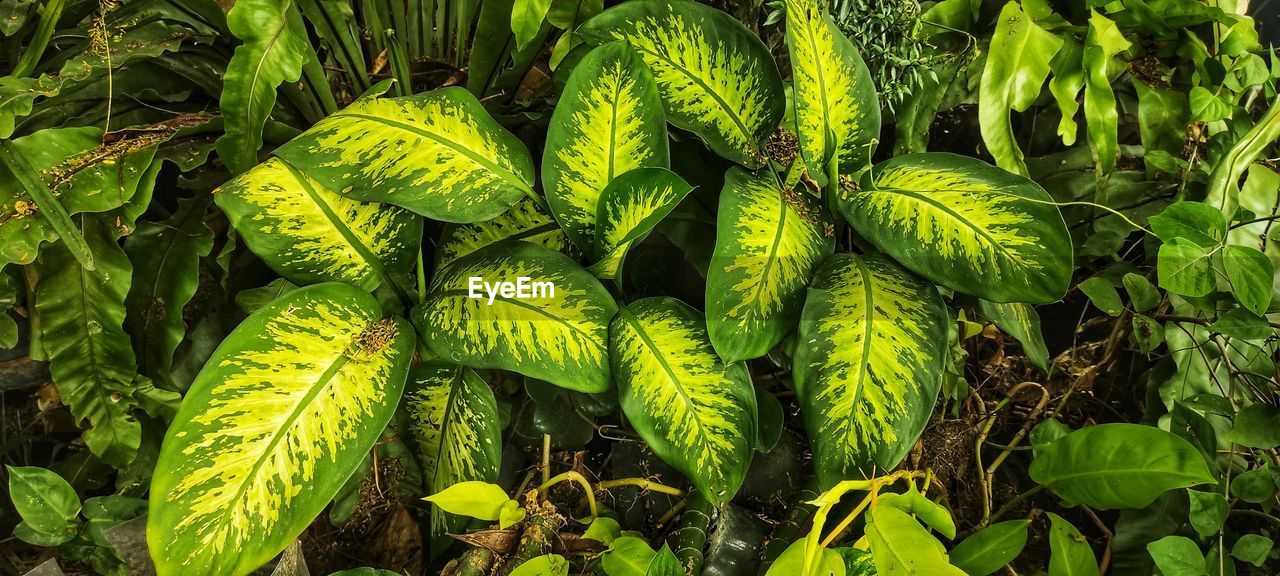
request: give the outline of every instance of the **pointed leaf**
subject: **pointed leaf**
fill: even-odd
[[[1128,67],[1112,60],[1131,45],[1114,22],[1092,9],[1083,51],[1083,66],[1085,74],[1084,107],[1089,142],[1099,177],[1108,174],[1115,168],[1119,156],[1117,103],[1111,84],[1116,75]]]
[[[1064,220],[1047,193],[1030,180],[970,158],[944,153],[925,153],[898,157],[879,164],[863,178],[861,190],[846,191],[840,205],[843,215],[859,233],[914,272],[954,290],[996,302],[1048,303],[1064,296],[1072,273],[1072,244]]]
[[[1026,545],[1030,520],[1013,520],[994,524],[977,532],[966,538],[951,550],[950,557],[952,563],[963,570],[969,576],[985,576],[994,573],[1014,560]]]
[[[419,364],[411,370],[404,398],[404,407],[409,416],[409,430],[416,444],[423,469],[423,481],[426,489],[434,495],[457,483],[472,481],[495,483],[498,479],[502,442],[499,416],[493,393],[486,382],[471,369],[437,362]],[[431,543],[433,554],[451,543],[446,534],[463,532],[467,524],[465,519],[446,514],[438,508],[433,508],[431,519]]]
[[[966,576],[963,571],[949,563],[945,550],[941,543],[935,538],[913,518],[901,510],[892,506],[875,506],[870,509],[866,532],[871,551],[876,563],[877,575],[894,576]]]
[[[1049,540],[1050,547],[1049,574],[1053,576],[1100,576],[1095,556],[1088,542],[1075,526],[1068,521],[1053,513],[1047,512],[1051,525]]]
[[[445,224],[436,252],[436,267],[441,268],[481,248],[503,240],[522,240],[558,252],[568,247],[568,238],[552,216],[530,199],[526,198],[518,202],[507,211],[493,219],[467,224]]]
[[[670,2],[659,0],[633,0],[607,10],[584,24],[578,31],[589,43],[597,44],[624,39],[638,52],[653,74],[662,97],[668,121],[699,136],[713,151],[735,162],[751,167],[761,166],[765,158],[760,144],[777,128],[783,116],[785,104],[784,89],[777,67],[766,46],[739,21],[719,10],[694,2]]]
[[[50,371],[63,403],[67,405],[78,422],[87,420],[92,427],[84,433],[84,440],[92,452],[116,467],[124,467],[134,459],[141,441],[141,427],[130,411],[137,404],[133,396],[136,361],[128,336],[123,329],[126,296],[130,288],[132,267],[127,255],[117,242],[110,225],[94,215],[80,215],[75,218],[80,224],[96,265],[93,270],[84,269],[62,242],[46,248],[35,266],[40,275],[35,304],[43,323],[43,345],[48,358]]]
[[[277,158],[272,158],[216,189],[214,197],[248,247],[279,274],[299,285],[330,281],[342,281],[369,291],[383,284],[394,286],[401,284],[413,265],[422,233],[422,220],[409,211],[392,206],[356,201],[336,194],[291,165]]]
[[[283,83],[296,82],[301,78],[303,65],[314,56],[302,19],[290,0],[245,0],[236,2],[227,13],[227,27],[242,43],[236,49],[225,71],[219,107],[225,120],[225,135],[218,139],[217,146],[220,157],[233,174],[244,172],[258,163],[257,154],[262,145],[262,131],[275,105],[278,87]]]
[[[996,303],[983,300],[978,300],[978,311],[1006,333],[1016,339],[1022,345],[1023,353],[1031,364],[1047,375],[1050,369],[1049,352],[1045,343],[1039,315],[1032,305],[1020,303]]]
[[[390,419],[401,395],[413,347],[413,331],[401,318],[384,318],[374,297],[346,284],[328,283],[297,289],[249,316],[225,339],[191,386],[161,448],[152,485],[147,532],[149,548],[159,575],[247,575],[292,543],[332,499],[374,445]]]
[[[638,53],[624,42],[612,42],[594,49],[575,66],[554,111],[548,131],[542,166],[542,183],[552,210],[575,244],[588,253],[594,251],[598,209],[601,193],[615,177],[640,167],[666,167],[669,163],[668,143],[662,102],[652,75]]]
[[[1028,174],[1023,154],[1016,141],[1010,116],[1010,110],[1021,112],[1027,110],[1039,95],[1050,70],[1051,61],[1063,44],[1063,40],[1038,25],[1023,9],[1019,2],[1006,2],[998,17],[981,77],[979,97],[979,124],[983,140],[999,167],[1024,176]]]
[[[595,254],[606,263],[595,273],[602,277],[617,277],[620,272],[622,261],[631,245],[642,240],[694,189],[675,173],[663,168],[639,168],[616,177],[601,193],[597,216]]]
[[[922,432],[939,391],[946,352],[947,314],[937,290],[880,256],[861,257],[843,253],[828,258],[816,271],[800,320],[794,362],[796,391],[814,449],[814,463],[821,486],[830,486],[843,479],[868,477],[876,470],[894,469]]]
[[[854,45],[839,29],[818,0],[786,0],[787,46],[790,54],[797,135],[800,141],[800,150],[810,174],[826,174],[829,150],[838,155],[840,173],[853,173],[869,163],[872,149],[879,138],[881,119],[879,104],[874,84],[869,71]],[[834,138],[834,142],[827,142],[828,137]]]
[[[724,364],[710,345],[702,316],[678,300],[664,297],[639,300],[623,308],[610,327],[610,354],[619,388],[619,400],[627,419],[659,457],[691,479],[692,483],[715,503],[731,500],[743,482],[753,449],[756,421],[756,402],[748,371],[743,363]]]
[[[763,356],[794,330],[804,303],[805,290],[814,270],[834,249],[834,226],[817,200],[801,191],[785,190],[770,176],[754,177],[742,169],[730,168],[720,197],[716,228],[716,245],[708,271],[706,308],[711,341],[722,358],[731,362]]]
[[[364,97],[320,122],[275,152],[290,164],[328,189],[353,199],[394,204],[430,218],[450,222],[473,222],[497,217],[525,194],[531,194],[535,171],[525,145],[495,122],[475,97],[461,87],[447,87],[403,98]]]
[[[570,389],[586,392],[601,392],[610,386],[610,371],[607,353],[608,323],[618,309],[613,298],[597,279],[566,256],[526,242],[507,241],[485,247],[455,261],[435,278],[423,306],[412,315],[424,342],[437,356],[477,368],[499,368],[513,371]],[[524,277],[529,298],[498,291],[499,282],[516,283]],[[532,283],[551,283],[551,290],[540,289]],[[494,288],[494,294],[485,293],[484,282]]]

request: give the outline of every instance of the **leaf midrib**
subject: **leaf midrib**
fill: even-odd
[[[733,122],[735,127],[744,136],[744,140],[751,146],[752,151],[756,151],[758,147],[754,136],[735,112],[722,97],[701,79],[690,71],[662,53],[632,43],[633,47],[640,51],[651,54],[665,61],[674,69],[682,73],[696,84],[711,97]]]
[[[698,405],[694,402],[682,385],[679,378],[666,360],[661,350],[649,337],[639,319],[628,309],[624,307],[619,312],[627,323],[635,330],[637,334],[667,375],[668,379],[683,401],[688,405],[691,416],[689,420],[693,422],[699,436],[703,438],[704,446],[710,436],[706,431],[700,419],[696,417]]]
[[[978,226],[970,220],[961,216],[951,208],[917,191],[903,188],[883,187],[878,186],[867,192],[896,193],[932,206],[942,211],[955,220],[978,234],[995,250],[1005,257],[1016,263],[1017,259],[1012,257],[1009,249],[997,241],[983,228]],[[937,191],[947,193],[976,193],[985,191],[977,190],[950,189]]]
[[[577,326],[560,317],[546,311],[543,307],[531,305],[514,298],[505,298],[497,294],[494,298],[495,302],[502,302],[533,311],[545,317],[553,320],[563,325],[573,331],[582,335],[586,340],[602,350],[606,348],[604,345],[596,341],[594,335],[588,333]],[[441,291],[438,296],[442,298],[448,297],[462,296],[468,299],[472,299],[468,290],[455,289]]]

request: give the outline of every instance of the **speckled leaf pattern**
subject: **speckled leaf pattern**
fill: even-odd
[[[436,493],[459,482],[472,481],[497,483],[501,456],[502,441],[499,415],[493,392],[482,378],[470,368],[434,361],[415,366],[411,371],[404,398],[404,405],[409,416],[409,430],[416,444],[426,486],[430,493]],[[469,519],[446,514],[437,506],[433,506],[431,516],[432,552],[440,552],[453,541],[446,534],[463,532]]]
[[[413,330],[402,318],[383,318],[375,297],[343,283],[325,283],[295,290],[253,313],[225,339],[192,384],[164,441],[151,488],[151,508],[147,529],[149,547],[160,576],[246,575],[291,544],[331,500],[373,446],[390,419],[401,396],[413,347]]]
[[[540,207],[531,199],[526,198],[518,202],[507,211],[493,219],[467,224],[445,224],[436,251],[437,267],[442,267],[485,246],[504,240],[520,240],[539,245],[554,251],[564,251],[569,245],[569,239],[552,216]]]
[[[350,198],[398,205],[435,220],[464,223],[491,219],[505,211],[524,195],[532,194],[535,170],[525,145],[499,125],[472,94],[460,87],[450,87],[402,98],[365,97],[325,119],[275,151],[285,160],[329,189]]]
[[[860,234],[915,273],[944,286],[994,302],[1047,303],[1061,298],[1066,293],[1072,270],[1072,243],[1064,221],[1049,195],[1036,183],[978,160],[947,153],[927,153],[896,157],[880,164],[864,175],[859,189],[841,191],[840,211]]]
[[[569,389],[597,393],[608,388],[611,380],[607,353],[608,323],[618,309],[612,297],[598,280],[567,256],[527,242],[505,241],[482,248],[452,263],[435,278],[423,305],[412,314],[420,335],[432,352],[444,359],[474,367],[507,369]],[[484,297],[471,298],[472,277],[494,286],[500,282],[516,283],[523,277],[529,284],[527,297],[497,293],[491,304],[483,286],[479,290]],[[532,282],[552,283],[554,290],[537,289]]]
[[[669,122],[699,136],[713,151],[735,162],[751,167],[760,166],[765,160],[760,143],[777,128],[783,116],[785,105],[784,87],[776,65],[765,45],[738,20],[714,8],[694,2],[670,2],[663,0],[632,0],[607,10],[584,24],[579,33],[594,45],[622,39],[631,44],[649,67],[657,83]]]
[[[422,233],[422,219],[407,210],[393,206],[354,200],[338,195],[279,158],[272,158],[216,189],[213,197],[250,249],[279,274],[299,285],[330,281],[342,281],[370,291],[383,283],[403,284],[415,260]]]
[[[834,251],[834,225],[816,200],[802,191],[785,190],[770,176],[754,176],[740,168],[730,168],[720,197],[716,228],[717,238],[707,278],[706,310],[710,340],[722,358],[730,362],[762,356],[794,330],[804,301],[805,291],[815,267]]]
[[[615,177],[639,167],[666,167],[669,162],[668,142],[662,103],[652,75],[640,56],[624,42],[611,42],[594,49],[575,66],[551,118],[542,163],[542,183],[554,214],[576,245],[586,252],[594,249],[598,208],[601,193]]]
[[[595,254],[603,263],[594,269],[599,277],[616,277],[620,272],[622,262],[630,246],[644,238],[692,191],[692,187],[676,174],[664,168],[639,168],[621,175],[611,182],[602,193],[597,217]]]
[[[881,117],[875,86],[868,69],[854,45],[837,27],[819,0],[786,0],[787,43],[791,63],[796,126],[802,156],[810,173],[825,175],[829,151],[837,155],[841,173],[853,173],[869,163],[872,149],[879,136]]]
[[[816,272],[801,315],[793,364],[797,395],[814,451],[814,464],[821,485],[825,488],[845,479],[860,479],[895,468],[923,431],[939,391],[947,344],[947,313],[937,289],[902,269],[883,256],[865,256],[843,253],[828,258]]]
[[[669,297],[641,299],[622,308],[610,329],[610,353],[619,389],[619,401],[627,419],[658,456],[688,477],[701,492],[716,503],[730,501],[742,485],[754,446],[757,408],[749,373],[743,363],[724,364],[710,345],[702,315],[687,305]]]

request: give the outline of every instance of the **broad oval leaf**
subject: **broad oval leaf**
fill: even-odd
[[[1029,470],[1032,479],[1051,490],[1071,505],[1084,504],[1099,510],[1144,508],[1168,490],[1214,482],[1202,456],[1189,442],[1169,432],[1154,427],[1134,424],[1113,423],[1087,427],[1073,432],[1038,450]]]
[[[616,177],[601,194],[597,215],[595,253],[601,262],[592,268],[599,277],[617,277],[621,271],[621,266],[627,252],[633,244],[642,240],[694,189],[678,175],[664,168],[639,168]]]
[[[699,136],[713,151],[735,162],[751,167],[758,167],[766,160],[760,144],[778,127],[785,108],[784,87],[776,65],[765,45],[739,21],[719,10],[694,2],[670,2],[662,0],[633,0],[610,9],[586,22],[578,31],[589,43],[597,44],[624,39],[636,50],[652,72],[664,104],[668,121]]]
[[[542,246],[553,251],[562,251],[568,247],[568,237],[551,215],[529,197],[518,202],[504,213],[492,219],[466,224],[446,224],[443,228],[436,252],[436,267],[440,268],[483,247],[504,240],[521,240]]]
[[[814,269],[834,251],[834,225],[817,200],[804,193],[785,189],[769,176],[754,176],[739,168],[731,168],[725,177],[725,185],[720,194],[715,246],[707,276],[706,307],[710,340],[721,357],[728,363],[763,356],[794,330],[804,303],[805,291]]]
[[[724,364],[711,347],[701,315],[685,304],[669,297],[639,299],[623,308],[610,327],[610,354],[619,389],[619,402],[630,423],[660,458],[687,476],[713,503],[727,502],[738,492],[750,463],[756,432],[756,402],[748,371],[743,363]]]
[[[439,362],[426,362],[411,369],[404,397],[404,406],[409,418],[409,430],[416,444],[422,466],[425,487],[432,495],[458,483],[469,481],[497,483],[502,447],[500,420],[494,395],[487,383],[471,369]],[[464,518],[447,514],[433,506],[431,517],[431,546],[433,554],[441,552],[453,541],[446,534],[463,532],[469,522]]]
[[[626,42],[613,42],[595,48],[574,67],[550,121],[542,163],[542,181],[548,202],[558,220],[578,247],[589,252],[594,251],[598,209],[603,190],[615,177],[640,167],[666,167],[669,163],[668,141],[662,102],[652,75],[640,56]]]
[[[933,286],[909,274],[882,256],[858,256],[842,252],[827,259],[815,273],[800,319],[793,365],[797,393],[814,451],[814,465],[821,485],[828,488],[843,479],[868,477],[876,470],[893,470],[922,432],[940,389],[947,344],[947,315],[941,297]]]
[[[868,69],[854,45],[836,25],[824,8],[825,3],[817,0],[786,0],[787,44],[791,62],[796,128],[805,165],[811,174],[826,174],[830,154],[836,154],[840,173],[856,172],[868,164],[875,142],[879,139],[881,116],[876,89]]]
[[[236,2],[227,13],[226,27],[243,42],[236,49],[225,70],[219,107],[225,120],[225,134],[217,140],[219,156],[234,175],[246,171],[257,163],[257,154],[262,145],[262,131],[275,104],[278,87],[283,83],[299,81],[304,64],[315,56],[302,19],[290,0],[246,0]]]
[[[285,548],[314,520],[360,464],[388,423],[401,396],[413,347],[413,332],[401,318],[383,318],[375,297],[343,283],[325,283],[295,290],[249,316],[222,343],[192,384],[162,445],[152,484],[147,534],[149,547],[159,575],[243,575],[249,573]]]
[[[1073,524],[1054,513],[1047,512],[1051,525],[1049,537],[1050,550],[1049,573],[1055,576],[1099,576],[1097,561],[1089,542]]]
[[[1051,62],[1064,43],[1061,38],[1038,25],[1017,1],[1005,4],[998,17],[995,30],[981,76],[979,91],[979,126],[983,140],[999,167],[1026,176],[1027,168],[1023,153],[1016,142],[1010,111],[1025,111],[1034,103],[1051,71]]]
[[[218,188],[213,196],[247,246],[275,271],[296,284],[303,285],[328,281],[342,281],[369,291],[383,284],[399,286],[414,264],[422,234],[422,220],[409,211],[393,206],[357,201],[336,194],[291,165],[277,158],[272,158]]]
[[[843,192],[839,209],[854,228],[877,247],[913,271],[938,284],[994,302],[1048,303],[1064,296],[1072,273],[1072,243],[1062,216],[1047,193],[1032,181],[977,160],[948,153],[924,153],[897,157],[876,166],[863,176],[861,188]]]
[[[473,222],[497,217],[524,195],[533,195],[534,168],[526,146],[496,122],[473,95],[460,87],[447,87],[403,98],[363,98],[321,121],[295,139],[277,149],[276,154],[329,189],[354,199],[399,205],[429,218],[449,222]]]
[[[1030,521],[1025,519],[1002,522],[991,525],[967,537],[950,551],[950,560],[954,566],[961,568],[968,576],[985,576],[994,573],[1014,560],[1026,545]]]
[[[422,306],[413,313],[420,335],[432,352],[443,358],[478,368],[497,368],[510,370],[576,391],[601,392],[610,386],[610,368],[607,354],[609,321],[618,310],[613,298],[597,279],[565,255],[522,241],[506,241],[483,248],[459,259],[438,274]],[[522,277],[527,294],[500,292],[499,282],[519,283]]]
[[[868,513],[869,519],[866,529],[868,543],[876,565],[876,574],[888,576],[913,576],[917,575],[942,576],[966,576],[964,572],[950,563],[943,545],[911,516],[894,506],[872,506]]]

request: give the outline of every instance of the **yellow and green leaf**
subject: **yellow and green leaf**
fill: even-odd
[[[937,288],[913,276],[881,255],[866,257],[842,252],[827,259],[816,272],[800,318],[793,367],[797,394],[814,453],[814,465],[821,485],[828,488],[841,480],[870,477],[877,471],[892,470],[909,451],[926,424],[940,389],[947,346],[947,313]]]
[[[557,104],[550,123],[542,163],[542,182],[550,206],[558,220],[578,247],[587,252],[594,250],[598,207],[602,191],[615,177],[639,167],[666,167],[669,163],[668,143],[662,102],[652,75],[640,56],[624,42],[612,42],[594,49],[576,65]]]
[[[621,272],[621,266],[627,252],[632,245],[642,240],[694,189],[675,173],[664,168],[637,168],[617,177],[604,189],[600,199],[596,224],[595,253],[600,262],[592,269],[598,276],[604,278],[617,278]]]
[[[416,444],[423,471],[425,488],[433,495],[457,483],[470,481],[497,482],[502,448],[500,421],[493,392],[482,378],[469,368],[433,361],[416,366],[411,370],[403,401],[409,418],[409,430]],[[453,542],[446,534],[463,532],[469,523],[468,519],[445,513],[438,507],[432,507],[431,524],[431,545],[433,556]]]
[[[1036,182],[971,158],[945,153],[922,153],[893,158],[878,165],[862,177],[860,188],[841,191],[840,210],[851,225],[866,239],[916,273],[948,288],[995,302],[1045,303],[1060,299],[1067,290],[1073,266],[1072,245],[1064,220],[1051,198]]]
[[[481,248],[457,260],[439,272],[423,303],[412,315],[423,341],[436,356],[475,368],[496,368],[509,370],[581,392],[599,392],[608,388],[611,381],[607,351],[608,324],[618,309],[611,295],[598,280],[569,257],[523,241],[505,241]],[[499,283],[518,283],[522,277],[527,287],[525,297],[514,291],[504,294],[497,289]],[[550,284],[552,288],[533,286],[534,282]],[[495,289],[492,297],[484,283]]]
[[[442,267],[485,246],[504,240],[521,240],[542,246],[553,251],[564,251],[569,245],[568,238],[552,216],[531,199],[526,198],[518,202],[507,211],[493,219],[467,224],[445,224],[436,251],[436,267]]]
[[[787,41],[791,62],[796,128],[805,165],[811,174],[826,174],[830,154],[836,154],[840,173],[853,173],[868,164],[872,150],[879,137],[881,117],[875,86],[869,71],[857,50],[826,12],[825,3],[818,0],[787,0],[785,4]]]
[[[720,197],[716,228],[716,244],[707,278],[706,310],[710,340],[721,357],[729,362],[755,358],[765,354],[795,329],[804,300],[805,291],[814,269],[834,251],[834,225],[818,201],[801,191],[785,190],[770,176],[756,177],[739,168],[730,168]]]
[[[398,286],[402,285],[415,260],[422,234],[422,219],[400,207],[353,200],[336,194],[280,158],[272,158],[216,189],[214,198],[247,246],[275,271],[296,284],[303,285],[329,281],[342,281],[370,291],[380,285]]]
[[[326,188],[353,199],[398,205],[435,220],[464,223],[491,219],[505,211],[524,195],[533,195],[534,168],[526,146],[494,120],[472,94],[459,87],[447,87],[403,98],[365,97],[321,121],[301,135],[278,149],[275,153]]]
[[[736,19],[714,8],[694,2],[670,2],[663,0],[633,0],[609,9],[585,23],[578,31],[589,43],[598,44],[624,39],[636,50],[652,72],[663,101],[668,121],[699,136],[716,153],[735,162],[751,167],[761,166],[765,159],[761,144],[779,125],[785,106],[784,87],[773,58],[761,40]]]
[[[247,575],[284,549],[321,513],[374,445],[393,414],[401,396],[413,348],[413,333],[408,323],[398,317],[384,318],[375,297],[343,283],[325,283],[298,289],[252,314],[225,339],[192,384],[162,445],[153,480],[147,531],[149,547],[159,576]]]
[[[731,501],[743,482],[754,446],[757,412],[755,394],[744,363],[723,363],[710,345],[702,315],[676,299],[664,297],[639,300],[624,307],[613,321],[610,331],[610,354],[619,389],[619,402],[629,422],[660,458],[687,476],[702,493],[715,503]]]

